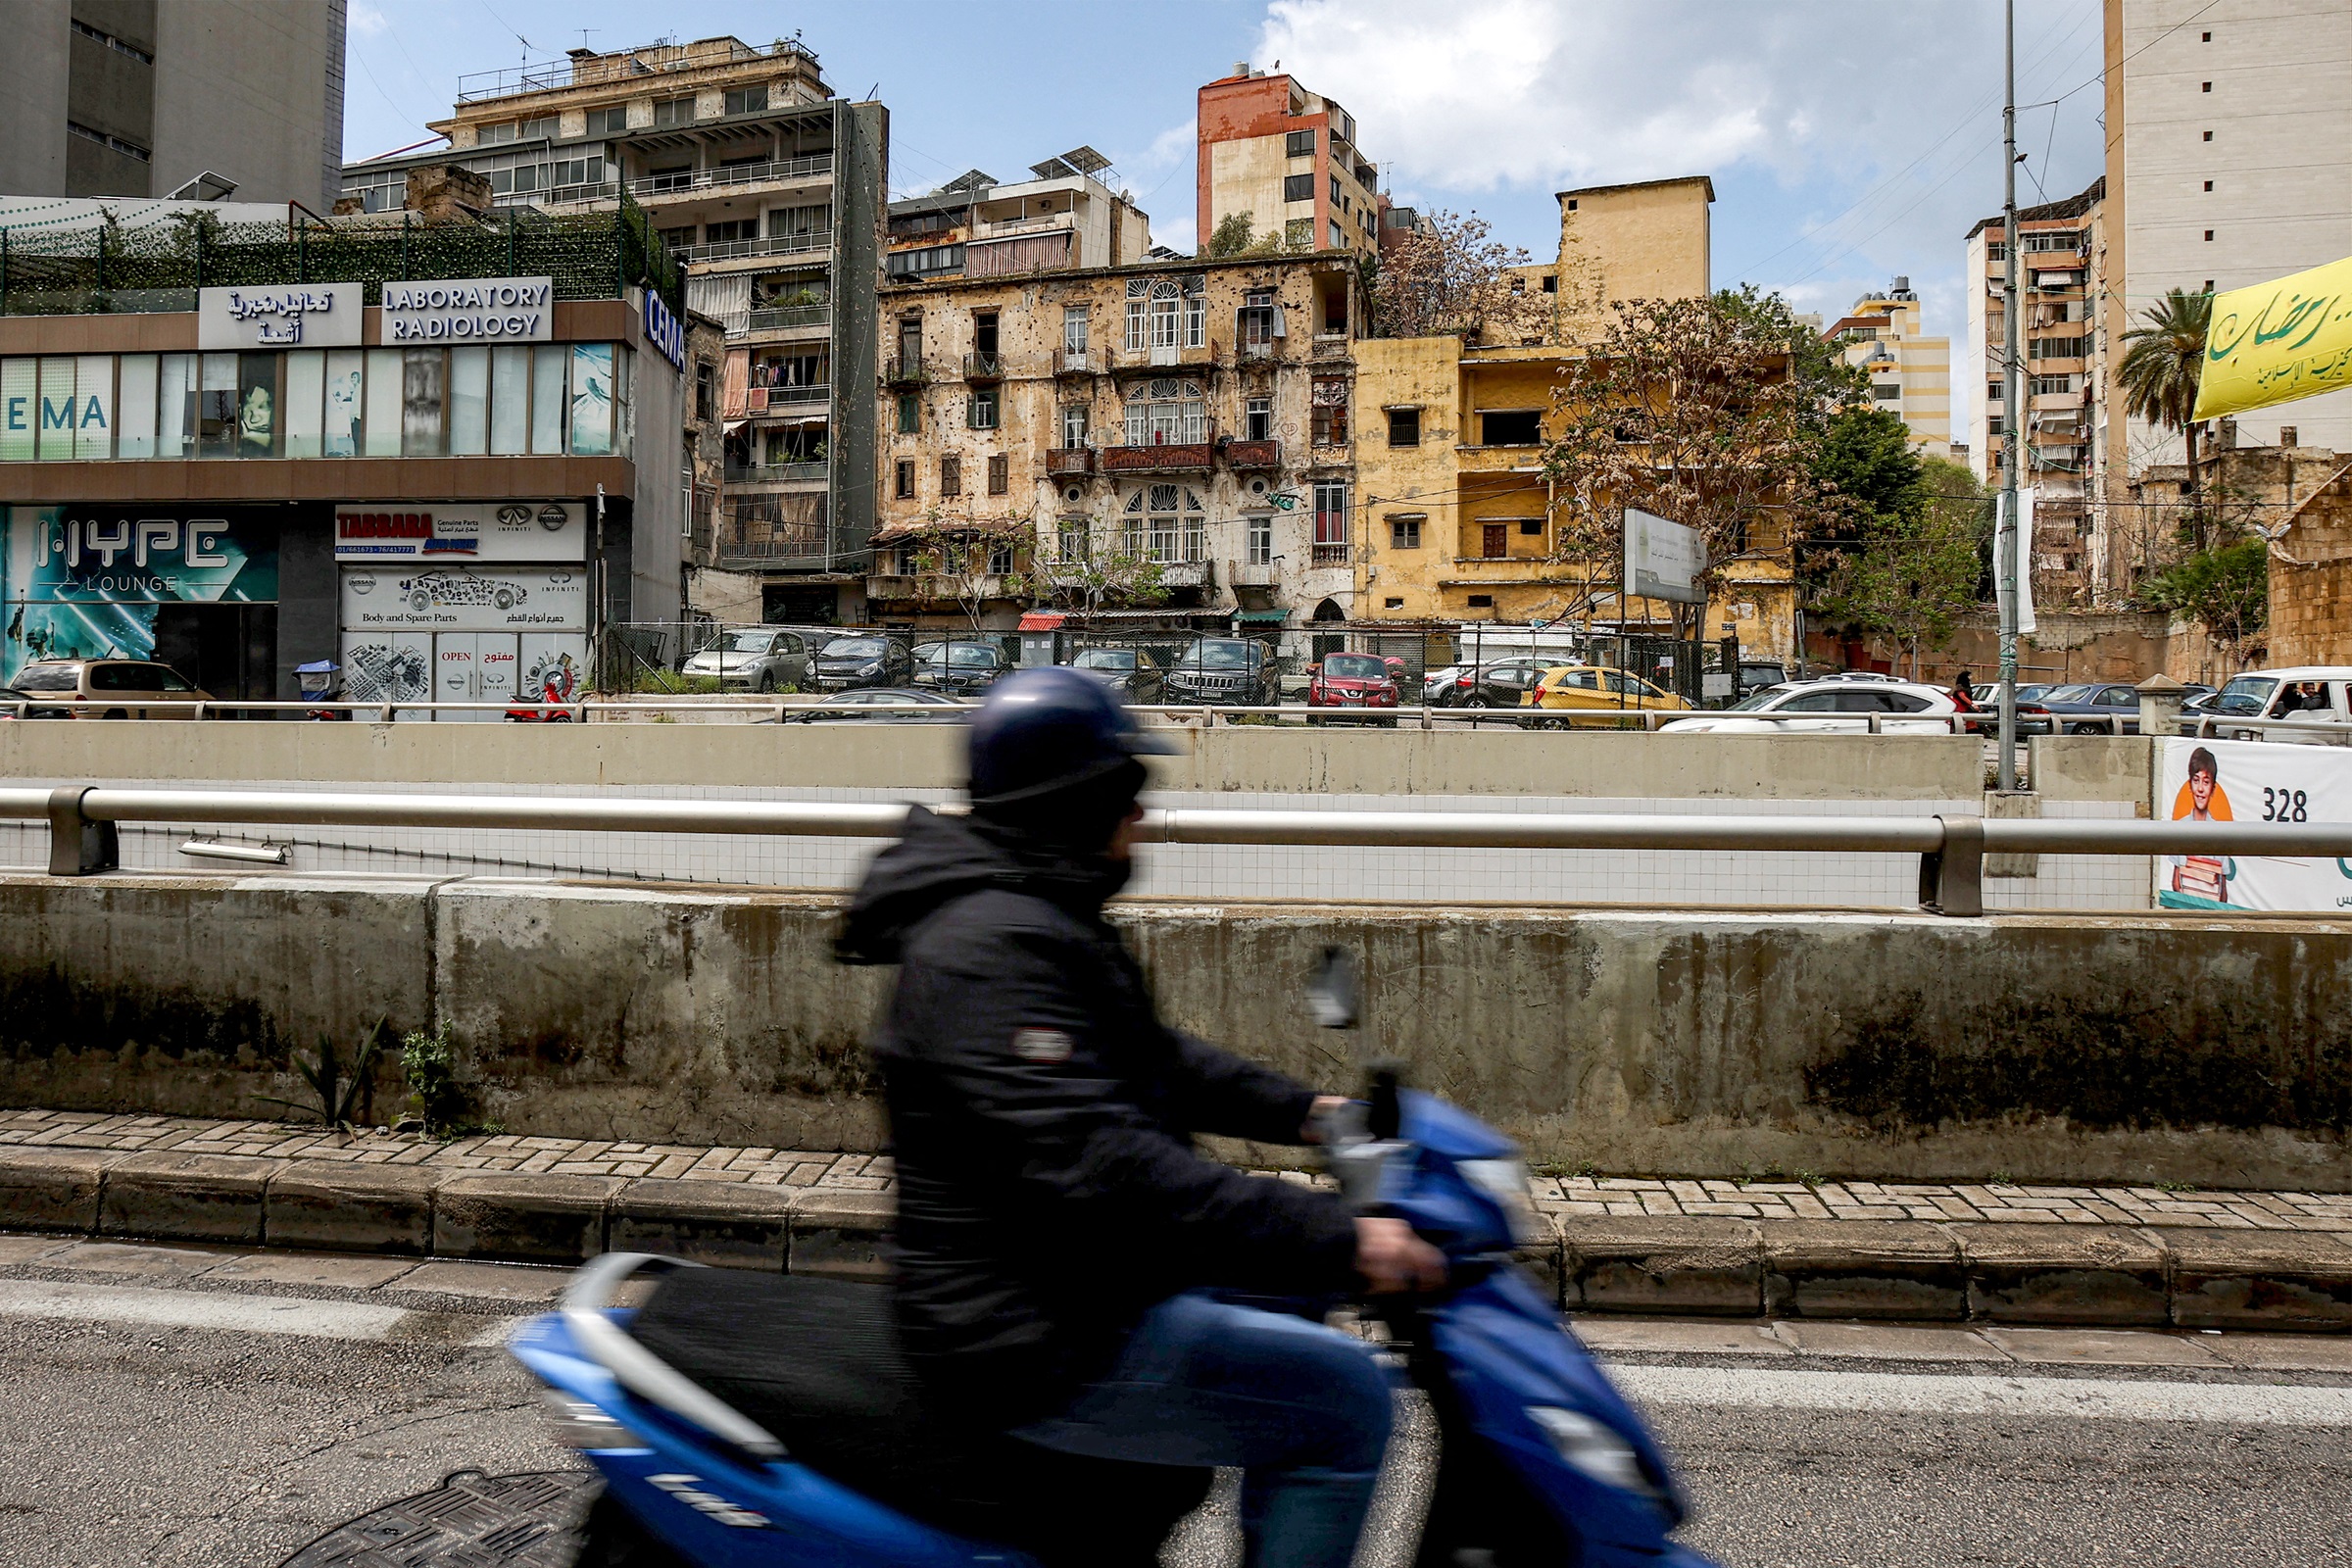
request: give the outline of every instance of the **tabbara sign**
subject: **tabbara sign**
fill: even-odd
[[[355,345],[361,343],[364,286],[356,283],[201,289],[198,304],[198,347],[203,350],[274,349]]]
[[[552,277],[526,277],[382,283],[382,344],[402,344],[552,341]]]
[[[514,502],[499,504],[345,503],[336,508],[334,538],[336,559],[349,562],[417,560],[579,563],[586,559],[585,508],[581,504]]]

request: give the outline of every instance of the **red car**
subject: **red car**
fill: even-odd
[[[1358,710],[1396,709],[1399,700],[1398,687],[1389,662],[1369,654],[1338,653],[1327,655],[1312,671],[1308,692],[1308,707]],[[1392,726],[1396,722],[1393,711],[1380,721]]]

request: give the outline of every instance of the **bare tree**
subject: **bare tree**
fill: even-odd
[[[1047,583],[1076,607],[1091,614],[1110,605],[1148,607],[1163,603],[1169,596],[1159,564],[1128,550],[1104,548],[1097,542],[1091,528],[1081,533],[1074,528],[1061,536],[1054,561],[1043,573]]]
[[[1021,543],[1032,534],[1029,518],[983,519],[946,517],[935,512],[900,536],[913,575],[936,579],[977,632],[983,629],[988,605],[997,601],[1025,599],[1031,591],[1030,579],[1020,568]]]
[[[1513,291],[1510,270],[1530,264],[1529,252],[1490,239],[1491,225],[1482,218],[1441,210],[1426,216],[1426,227],[1395,231],[1379,262],[1372,302],[1376,332],[1385,337],[1410,337],[1474,330],[1494,340],[1513,342],[1549,331],[1549,314],[1542,296]]]

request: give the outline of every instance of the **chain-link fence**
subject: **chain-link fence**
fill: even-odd
[[[558,299],[616,298],[643,281],[682,311],[683,273],[642,210],[626,199],[612,212],[559,216],[509,208],[495,219],[424,219],[416,214],[284,222],[225,222],[200,211],[130,227],[108,220],[93,227],[52,234],[0,228],[0,315],[193,312],[202,287],[319,282],[362,282],[367,305],[380,304],[383,282],[504,276],[550,276]]]

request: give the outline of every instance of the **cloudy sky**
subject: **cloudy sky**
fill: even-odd
[[[756,0],[683,0],[657,14],[635,0],[352,0],[346,156],[362,159],[418,141],[426,120],[448,113],[460,74],[559,57],[564,48],[646,43],[650,25],[762,42],[797,26],[838,93],[878,96],[891,109],[893,194],[917,193],[974,167],[1010,178],[1047,155],[1089,143],[1112,158],[1165,244],[1191,248],[1194,89],[1242,61],[1282,68],[1347,106],[1398,202],[1481,213],[1508,240],[1542,257],[1557,249],[1555,191],[1571,186],[1707,172],[1715,182],[1713,276],[1719,285],[1753,281],[1833,317],[1862,291],[1907,273],[1928,304],[1930,329],[1955,337],[1955,428],[1968,387],[1960,268],[1965,230],[2000,204],[2001,8],[1990,0],[870,0],[858,5],[796,8]],[[2099,0],[2018,0],[2022,203],[2074,194],[2101,172]]]

